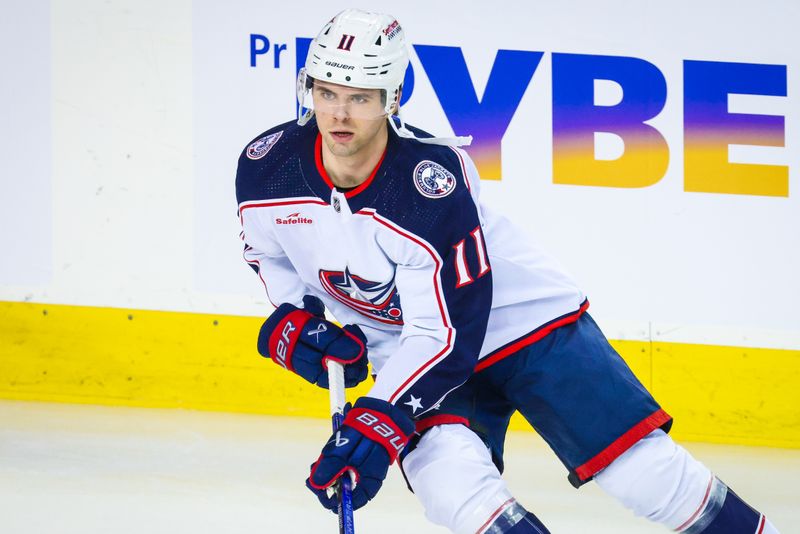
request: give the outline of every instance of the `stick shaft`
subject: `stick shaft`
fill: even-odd
[[[329,359],[327,363],[328,370],[330,410],[334,432],[342,425],[345,400],[344,371],[342,365]],[[354,534],[354,528],[351,481],[349,476],[342,476],[337,483],[337,493],[339,497],[339,534]]]

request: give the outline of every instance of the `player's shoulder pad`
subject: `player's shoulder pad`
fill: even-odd
[[[465,165],[461,155],[457,150],[449,146],[423,143],[417,140],[397,137],[397,141],[400,146],[396,160],[394,171],[409,185],[413,186],[413,192],[426,199],[439,200],[450,197],[458,192],[460,196],[469,192],[470,186],[466,173]],[[406,125],[409,129],[419,138],[433,137],[428,133],[415,127]]]
[[[391,176],[391,192],[385,191],[382,196],[381,209],[390,219],[417,235],[427,236],[434,232],[439,234],[444,227],[458,227],[478,224],[477,208],[470,191],[470,186],[461,154],[450,146],[427,144],[411,139],[397,137],[392,140],[398,144],[397,155],[392,161]],[[409,126],[417,137],[431,137],[426,132]],[[431,235],[432,242],[438,240]]]
[[[260,134],[247,144],[239,156],[236,180],[237,203],[241,203],[246,201],[307,195],[308,191],[300,171],[298,155],[300,148],[310,135],[314,135],[316,130],[309,125],[301,127],[293,120],[274,127]]]

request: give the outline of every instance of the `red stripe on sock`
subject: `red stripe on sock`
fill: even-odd
[[[674,529],[679,532],[683,530],[693,523],[700,514],[705,508],[709,498],[714,479],[713,473],[708,484],[705,494],[701,503],[697,510],[691,515],[689,519],[682,524],[678,528]]]
[[[476,534],[482,534],[494,521],[506,508],[515,502],[515,499],[512,497],[502,504],[490,517],[477,531]]]

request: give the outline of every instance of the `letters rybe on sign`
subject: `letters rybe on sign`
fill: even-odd
[[[685,192],[696,192],[789,197],[789,165],[757,160],[737,162],[729,160],[728,145],[787,147],[786,124],[791,120],[788,115],[769,111],[741,113],[728,109],[729,95],[752,95],[787,98],[788,90],[787,65],[683,59],[679,81],[667,80],[669,72],[640,57],[550,52],[552,91],[552,183],[596,187],[639,188],[652,186],[666,177],[675,157],[683,160],[683,185]],[[471,153],[483,181],[502,179],[502,145],[508,128],[531,84],[541,83],[543,78],[533,79],[546,52],[542,51],[498,49],[481,100],[475,97],[481,92],[474,85],[461,46],[412,45],[453,131],[474,134]],[[669,95],[683,94],[682,129],[663,130],[649,123],[668,107],[668,83],[681,83],[683,87],[669,87]],[[274,44],[264,35],[250,34],[250,67],[256,67],[258,57],[272,52],[274,68],[279,68],[281,54],[288,44]],[[624,142],[623,155],[606,152],[601,160],[595,155],[595,133],[613,134]],[[595,81],[613,81],[626,96],[614,104],[595,102]],[[312,38],[295,37],[297,71],[303,66]],[[414,68],[410,66],[403,82],[402,107],[414,94]],[[343,33],[338,49],[350,50],[354,37]],[[393,23],[383,31],[390,40],[400,29]],[[668,134],[682,136],[677,155]],[[293,84],[285,89],[295,91]]]

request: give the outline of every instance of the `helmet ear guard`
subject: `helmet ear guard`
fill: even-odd
[[[418,139],[405,125],[400,113],[400,99],[403,81],[409,61],[404,32],[398,21],[392,15],[348,9],[338,14],[326,24],[310,45],[305,65],[298,73],[296,89],[299,108],[298,124],[302,126],[310,120],[314,113],[312,96],[313,80],[318,80],[354,88],[382,90],[385,98],[384,113],[393,129],[401,137],[415,139],[423,143],[461,146],[471,144],[472,137],[432,138]],[[397,115],[398,122],[392,118]]]
[[[298,104],[298,125],[303,126],[310,120],[313,115],[313,108],[309,108],[305,107],[306,99],[306,95],[309,94],[313,86],[313,80],[308,77],[306,72],[306,68],[302,67],[298,73],[296,84],[296,92]]]

